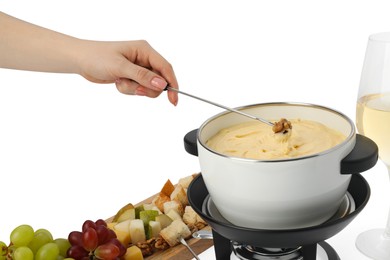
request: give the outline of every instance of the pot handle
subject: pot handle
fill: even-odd
[[[353,149],[341,162],[341,166],[340,170],[341,174],[354,174],[363,172],[370,169],[377,163],[378,157],[378,147],[375,142],[368,138],[360,134],[356,134],[356,143]]]
[[[377,163],[378,157],[378,147],[375,142],[368,138],[360,134],[356,134],[356,143],[353,149],[341,162],[341,166],[340,170],[341,174],[354,174],[363,172],[373,167]],[[198,156],[197,139],[198,129],[194,129],[186,134],[184,138],[184,143],[185,149],[190,155]]]
[[[184,138],[184,147],[187,152],[192,155],[197,156],[198,156],[197,141],[197,139],[198,129],[194,129],[186,134]]]

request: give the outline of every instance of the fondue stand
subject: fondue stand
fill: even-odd
[[[329,260],[335,260],[340,259],[335,251],[324,240],[328,239],[336,234],[349,224],[364,207],[368,201],[370,193],[369,184],[359,175],[354,175],[349,186],[347,195],[338,212],[332,219],[320,225],[312,227],[290,230],[264,230],[239,227],[231,224],[222,217],[210,202],[210,198],[202,177],[200,174],[193,182],[188,190],[188,196],[190,204],[194,209],[212,228],[216,258],[217,260],[230,259],[232,252],[236,255],[240,255],[241,259],[281,259],[285,260],[312,259],[316,259],[318,246],[326,253]],[[338,216],[339,212],[344,212]]]
[[[337,253],[325,240],[335,235],[346,227],[362,210],[366,205],[370,196],[370,188],[366,180],[359,174],[353,174],[349,187],[344,199],[335,215],[327,221],[319,225],[298,229],[276,230],[256,229],[236,226],[228,221],[219,213],[212,200],[204,183],[202,175],[197,176],[188,188],[188,195],[189,203],[198,214],[211,226],[212,230],[216,260],[240,259],[243,260],[249,259],[262,260],[272,259],[285,260],[315,260],[319,259],[336,260],[340,259]],[[186,151],[193,155],[197,155],[196,137],[197,129],[186,135],[184,139]],[[377,156],[378,151],[376,145],[370,140],[363,145],[372,145],[373,153],[373,157]],[[367,166],[369,168],[375,165],[376,160],[371,160]],[[352,158],[351,162],[359,161],[358,155],[357,158]],[[358,136],[360,139],[365,137]]]

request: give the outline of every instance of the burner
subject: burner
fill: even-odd
[[[265,248],[255,247],[248,245],[243,245],[236,242],[232,242],[232,246],[234,255],[243,260],[270,260],[274,259],[283,260],[304,260],[299,251],[301,247],[295,248]]]
[[[347,226],[361,211],[367,203],[370,195],[370,189],[368,184],[364,178],[359,174],[353,174],[351,180],[350,185],[338,212],[330,219],[324,223],[316,226],[296,229],[284,230],[271,230],[247,228],[236,226],[229,222],[220,215],[209,195],[201,175],[197,176],[188,188],[188,195],[189,203],[193,208],[212,228],[214,240],[214,246],[217,260],[234,259],[264,259],[297,260],[302,258],[306,260],[312,260],[317,259],[319,253],[325,251],[326,258],[320,259],[333,260],[340,260],[334,249],[323,241],[335,235]],[[270,255],[274,252],[274,256]]]
[[[290,250],[290,254],[284,254],[286,255],[280,254],[275,256],[271,254],[269,255],[262,254],[262,253],[254,255],[247,255],[243,256],[243,254],[237,255],[236,250],[233,244],[233,251],[231,255],[230,260],[287,260],[304,260],[302,254],[298,250],[302,250],[302,246],[296,249],[286,249]],[[317,251],[316,258],[318,260],[340,260],[340,259],[336,252],[330,245],[325,242],[320,242],[317,244],[316,253]],[[283,248],[284,252],[287,250]],[[260,249],[260,251],[262,250],[264,249]]]

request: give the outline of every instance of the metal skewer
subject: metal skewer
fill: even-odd
[[[168,86],[163,90],[168,90],[173,91],[199,100],[213,105],[224,109],[250,118],[256,120],[261,121],[261,122],[271,126],[274,126],[274,123],[271,122],[262,118],[257,117],[240,111],[223,105],[204,99],[182,91],[175,88],[173,88],[169,86]]]
[[[197,260],[201,260],[200,259],[197,255],[192,249],[186,242],[184,238],[180,237],[180,240],[179,240],[181,244],[183,244],[186,248],[187,246],[187,248]]]

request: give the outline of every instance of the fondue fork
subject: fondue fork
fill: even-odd
[[[210,104],[224,109],[230,111],[247,117],[256,120],[261,121],[261,122],[273,127],[274,125],[275,124],[271,122],[262,118],[251,115],[229,107],[216,103],[188,93],[182,91],[175,88],[171,87],[169,85],[163,90],[167,90],[174,91],[181,94],[191,97]]]
[[[195,259],[200,260],[200,259],[197,255],[187,243],[183,237],[180,237],[180,238],[179,242],[185,246],[191,253],[195,258]]]

